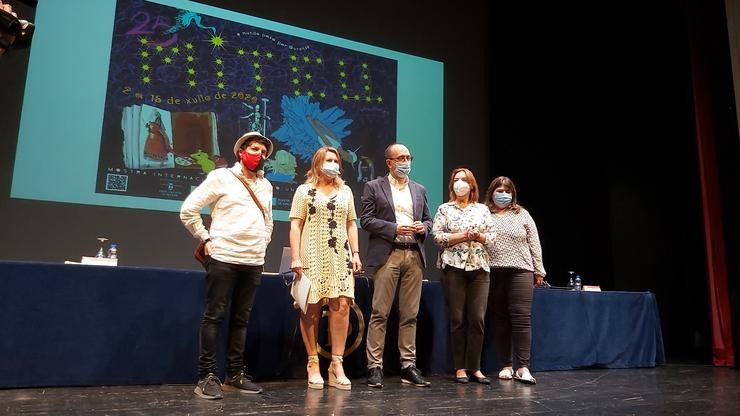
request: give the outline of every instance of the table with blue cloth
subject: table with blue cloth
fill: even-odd
[[[562,370],[593,366],[612,368],[652,367],[665,362],[662,334],[656,299],[652,292],[585,292],[541,289],[535,291],[533,307],[533,360],[532,365],[535,370]]]
[[[28,262],[0,261],[0,388],[56,386],[193,383],[197,375],[198,333],[205,302],[205,273],[201,271],[130,267],[112,267]],[[598,293],[535,289],[533,306],[532,369],[536,371],[572,369],[591,366],[615,368],[654,366],[665,362],[656,299],[651,293],[611,292]],[[298,328],[298,311],[293,307],[289,292],[290,275],[265,275],[261,279],[248,329],[246,352],[247,371],[258,379],[305,378],[306,355]],[[417,329],[417,365],[426,374],[449,374],[452,369],[449,355],[447,313],[441,286],[436,282],[424,282]],[[364,340],[371,307],[372,281],[359,276],[356,280],[356,295],[351,314],[345,368],[350,378],[364,377],[366,361]],[[398,373],[397,312],[395,306],[389,318],[384,361],[386,374],[391,376]],[[487,332],[483,362],[484,371],[497,370],[491,330]],[[319,342],[324,361],[329,357],[329,340],[326,335],[327,319],[321,319]]]

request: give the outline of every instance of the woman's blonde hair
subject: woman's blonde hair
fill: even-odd
[[[334,186],[338,188],[342,186],[345,183],[341,177],[342,166],[341,157],[337,149],[333,147],[325,146],[318,149],[313,155],[310,169],[307,171],[305,183],[315,186],[319,185],[319,179],[321,176],[325,176],[322,171],[322,168],[327,152],[330,152],[336,155],[340,170],[340,175],[334,178]]]

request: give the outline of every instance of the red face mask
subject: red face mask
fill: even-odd
[[[241,164],[251,171],[254,172],[258,171],[261,167],[263,160],[261,153],[251,153],[245,150],[240,155]]]

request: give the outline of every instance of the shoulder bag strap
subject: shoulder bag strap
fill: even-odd
[[[248,191],[252,198],[255,203],[262,213],[263,214],[263,218],[265,221],[267,220],[266,215],[265,209],[264,209],[259,200],[247,182],[240,176],[230,169],[226,169],[228,170],[243,184]]]

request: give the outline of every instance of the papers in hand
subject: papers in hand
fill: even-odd
[[[297,305],[299,306],[303,314],[305,314],[307,309],[308,296],[310,291],[311,281],[309,277],[304,273],[302,273],[300,278],[294,277],[290,292]]]

